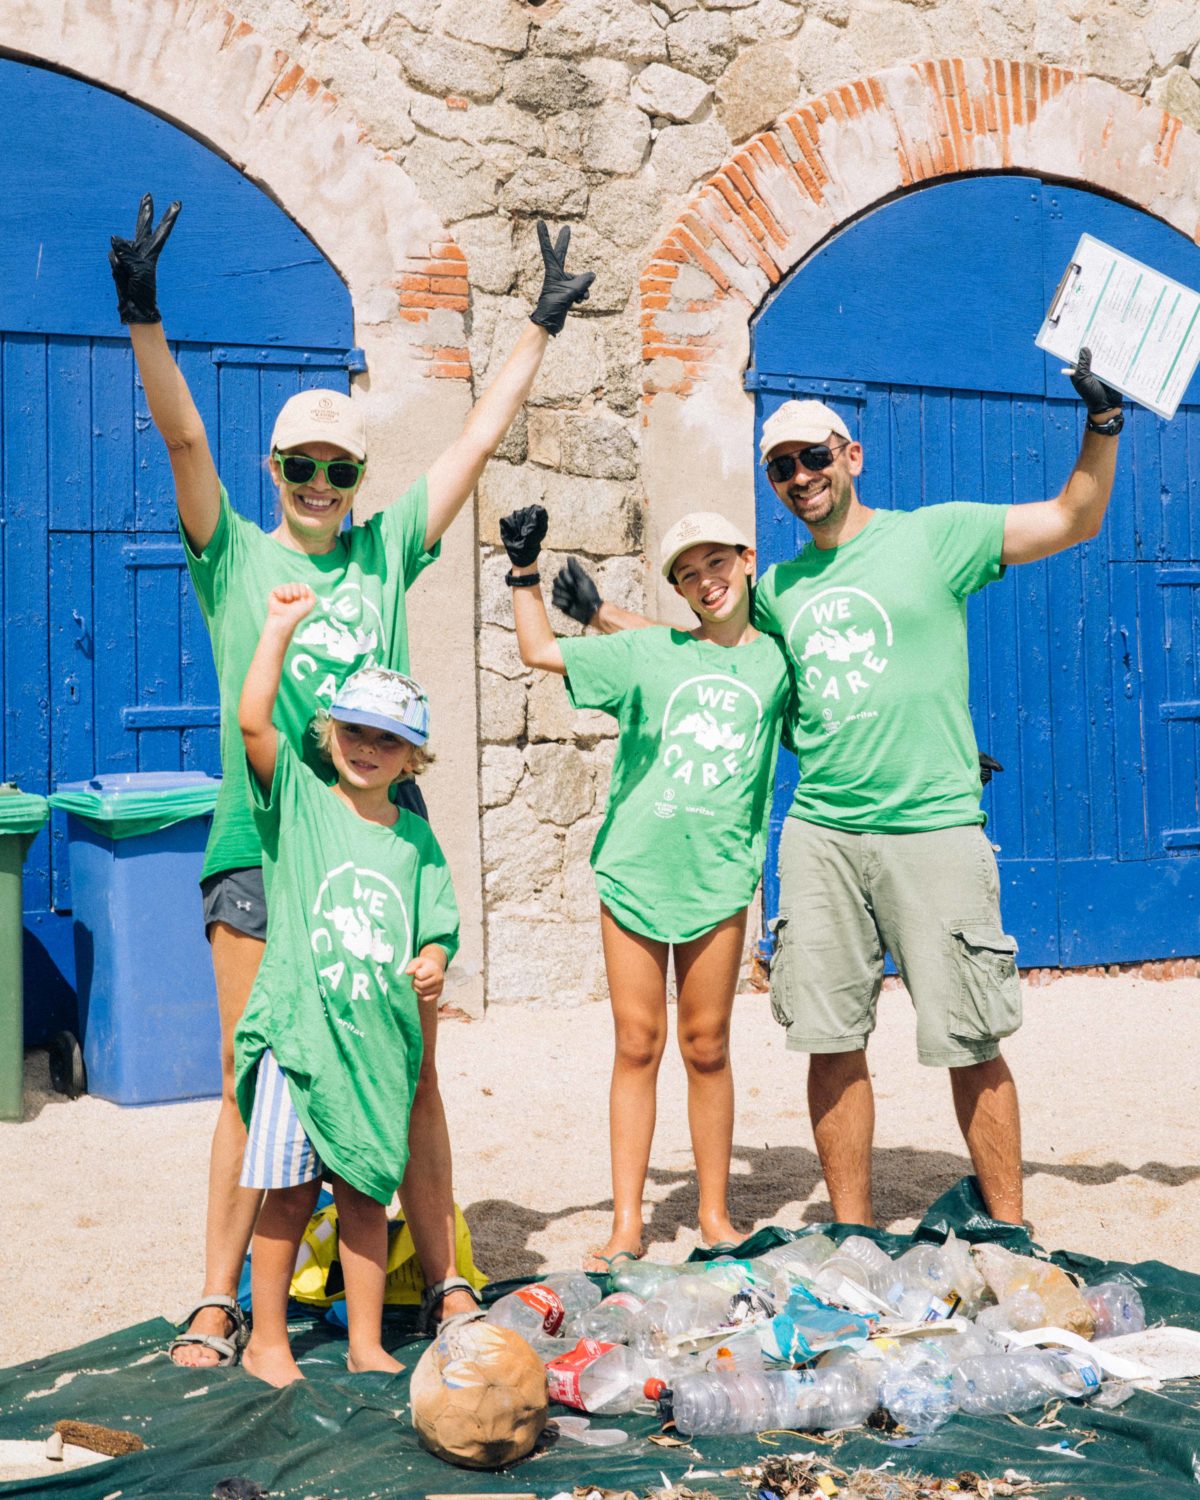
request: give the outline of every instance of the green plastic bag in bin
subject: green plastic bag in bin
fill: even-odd
[[[114,840],[155,833],[187,819],[212,814],[221,780],[199,772],[143,772],[100,775],[86,782],[64,783],[47,799],[51,807],[74,815],[95,831]]]
[[[39,832],[49,818],[49,807],[46,798],[35,794],[22,793],[13,784],[0,784],[0,837],[7,835],[17,835],[31,838]]]

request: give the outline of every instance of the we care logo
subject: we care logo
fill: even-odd
[[[763,720],[763,705],[757,693],[744,682],[735,677],[712,673],[688,679],[672,692],[663,715],[661,762],[673,779],[698,792],[717,787],[740,772],[755,756]]]
[[[787,645],[797,665],[804,687],[824,702],[824,717],[828,725],[833,719],[835,710],[846,713],[886,671],[893,642],[893,628],[888,614],[874,597],[860,589],[835,586],[815,594],[796,614],[787,633]]]
[[[314,688],[315,698],[330,702],[340,684],[353,671],[382,659],[386,646],[382,617],[376,603],[365,594],[357,582],[345,581],[328,596],[318,595],[314,608],[297,629],[288,655],[288,669],[297,681],[320,677]]]
[[[325,873],[311,910],[315,920],[309,941],[317,960],[320,992],[327,1004],[339,1001],[349,1005],[387,996],[391,979],[403,973],[411,958],[411,924],[406,904],[395,884],[382,873],[347,862]],[[356,1033],[352,1020],[345,1018],[338,1022]]]

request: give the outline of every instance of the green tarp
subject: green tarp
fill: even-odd
[[[136,1431],[148,1445],[147,1451],[44,1481],[0,1485],[0,1497],[67,1496],[88,1500],[207,1500],[219,1479],[242,1475],[279,1497],[359,1497],[363,1500],[454,1492],[550,1495],[583,1484],[642,1491],[667,1479],[678,1485],[690,1466],[705,1473],[685,1482],[724,1495],[756,1496],[718,1471],[752,1462],[769,1447],[756,1438],[695,1439],[690,1448],[664,1448],[647,1441],[660,1427],[650,1417],[593,1418],[594,1425],[621,1426],[633,1439],[621,1448],[591,1449],[560,1439],[503,1474],[478,1473],[448,1466],[420,1449],[407,1415],[408,1376],[424,1346],[399,1314],[384,1339],[409,1366],[402,1376],[350,1376],[344,1368],[344,1341],[321,1320],[296,1319],[292,1335],[308,1380],[283,1391],[271,1390],[239,1370],[188,1371],[174,1367],[164,1355],[170,1327],[160,1320],[0,1374],[0,1439],[40,1439],[58,1419],[73,1418]],[[951,1476],[967,1468],[997,1478],[1010,1466],[1046,1485],[1048,1500],[1196,1500],[1200,1471],[1200,1380],[1176,1383],[1161,1393],[1138,1392],[1112,1412],[1065,1402],[1058,1417],[1066,1425],[1042,1430],[1004,1418],[954,1418],[937,1433],[913,1447],[899,1447],[874,1434],[856,1431],[828,1456],[844,1470],[892,1461],[897,1469]],[[1093,1281],[1120,1271],[1140,1285],[1149,1318],[1200,1329],[1200,1278],[1152,1261],[1131,1266],[1058,1253],[1054,1260]],[[966,1240],[995,1240],[1027,1253],[1032,1247],[1022,1231],[992,1222],[983,1211],[972,1181],[967,1179],[936,1202],[911,1238],[875,1234],[891,1252],[914,1240],[940,1241],[951,1227]],[[742,1253],[755,1254],[793,1236],[765,1229],[746,1242]],[[1039,1451],[1064,1440],[1072,1447],[1095,1433],[1078,1458]],[[804,1437],[784,1437],[776,1451],[806,1451]],[[499,1296],[515,1282],[489,1287],[489,1295]]]

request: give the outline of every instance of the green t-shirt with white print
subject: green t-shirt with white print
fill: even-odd
[[[180,526],[188,567],[211,639],[220,692],[222,780],[201,877],[262,864],[261,842],[253,817],[248,772],[237,719],[242,686],[265,621],[268,593],[276,586],[293,581],[311,586],[318,600],[312,612],[300,624],[289,647],[274,716],[275,725],[314,770],[328,779],[331,773],[307,731],[318,707],[328,705],[341,682],[360,667],[374,665],[408,673],[409,657],[405,593],[426,566],[438,556],[440,543],[426,551],[427,493],[424,476],[395,502],[366,522],[341,531],[331,552],[313,556],[283,545],[233,509],[222,485],[218,525],[202,554],[195,553]]]
[[[874,511],[864,529],[842,545],[822,550],[810,542],[797,557],[769,568],[755,590],[754,623],[780,638],[792,664],[796,688],[790,727],[801,775],[789,815],[817,824],[853,832],[908,833],[983,822],[977,746],[969,712],[966,599],[1001,575],[1006,506],[950,501],[911,511]]]
[[[678,944],[694,939],[749,904],[761,877],[780,731],[791,687],[785,657],[776,639],[764,634],[741,646],[726,648],[668,627],[648,627],[602,637],[563,638],[559,643],[567,670],[567,690],[574,707],[606,710],[617,717],[619,737],[605,818],[592,850],[592,862],[600,897],[622,927],[659,941]]]
[[[253,1106],[257,1064],[268,1047],[286,1076],[297,1115],[324,1164],[360,1191],[386,1204],[402,1178],[408,1157],[408,1120],[423,1053],[419,1006],[406,966],[427,943],[440,944],[450,961],[457,949],[459,918],[446,861],[426,821],[402,807],[390,828],[363,819],[305,765],[280,735],[273,784],[267,795],[246,767],[262,849],[269,917],[266,950],[234,1042],[238,1105],[247,1124]]]

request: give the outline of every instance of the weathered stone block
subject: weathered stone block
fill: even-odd
[[[588,196],[587,182],[580,170],[570,164],[540,159],[520,167],[503,187],[500,201],[509,212],[530,215],[549,215],[555,217],[578,217],[586,211]]]
[[[526,920],[505,916],[491,916],[488,921],[488,1002],[496,1004],[542,1002],[557,1006],[583,1004],[599,998],[606,993],[598,921],[575,922],[559,919]]]
[[[673,67],[712,84],[724,71],[736,53],[737,45],[729,15],[725,12],[699,10],[687,13],[675,19],[665,33],[668,58]]]
[[[510,801],[525,772],[524,756],[521,750],[513,746],[499,745],[485,745],[481,752],[480,786],[481,803],[484,809],[502,806]]]
[[[717,170],[731,150],[730,136],[721,122],[715,115],[698,124],[668,127],[660,131],[651,152],[650,167],[660,188],[668,193],[682,194]]]
[[[539,821],[519,794],[509,803],[484,812],[481,821],[484,886],[492,910],[520,908],[539,914],[549,904],[556,907],[561,894],[561,874],[563,835],[549,824]]]
[[[596,921],[599,914],[599,899],[590,862],[591,850],[604,819],[602,813],[597,813],[575,823],[566,833],[562,875],[562,909],[564,917],[580,922]]]
[[[530,23],[528,10],[516,0],[498,0],[482,5],[476,0],[444,0],[437,12],[437,25],[451,37],[495,50],[517,53],[524,51],[528,41]]]
[[[595,84],[573,63],[558,57],[529,56],[510,63],[504,72],[504,87],[506,96],[515,103],[539,115],[548,116],[592,102],[595,95]]]
[[[1193,0],[1156,0],[1140,25],[1156,67],[1167,68],[1186,63],[1200,44],[1200,12]]]
[[[550,513],[555,547],[565,552],[582,552],[591,555],[624,554],[639,547],[641,536],[640,506],[627,483],[545,471],[545,503]]]
[[[676,123],[690,123],[695,121],[711,99],[712,90],[707,83],[677,68],[656,63],[648,66],[633,81],[630,97],[635,106],[649,115],[660,116]]]
[[[517,415],[496,451],[495,458],[514,464],[523,464],[528,456],[528,424],[526,412],[524,408]]]
[[[553,13],[538,24],[531,38],[531,46],[539,53],[567,58],[597,56],[635,62],[666,60],[665,35],[652,16],[649,5],[639,0],[566,0]]]
[[[633,65],[616,59],[590,56],[578,60],[578,66],[592,87],[595,97],[625,100],[628,96],[629,85],[634,69]]]
[[[770,124],[780,114],[794,105],[799,89],[799,64],[791,49],[776,43],[764,43],[742,50],[716,84],[717,112],[732,141],[742,141]]]
[[[434,34],[399,37],[396,52],[412,85],[426,92],[443,97],[454,95],[484,101],[492,99],[499,93],[504,78],[501,59],[485,48]]]
[[[483,741],[506,742],[522,737],[525,733],[526,717],[526,690],[523,680],[511,681],[485,669],[479,673],[480,697],[480,736]],[[506,601],[511,618],[511,601]]]
[[[534,408],[531,421],[530,450],[534,462],[569,472],[598,478],[631,479],[637,475],[637,455],[633,438],[625,424],[607,417],[586,417],[573,413]]]
[[[576,710],[571,706],[562,677],[551,673],[537,673],[529,690],[528,703],[528,737],[531,742],[592,740],[615,733],[615,720],[609,715],[594,711]],[[574,621],[564,623],[557,610],[550,606],[551,621],[556,634],[568,635],[567,624],[574,626],[573,635],[581,632]],[[551,576],[543,573],[544,579]]]
[[[530,743],[526,750],[526,762],[531,774],[522,794],[540,821],[567,827],[591,811],[595,798],[594,781],[590,770],[579,749],[572,743]]]
[[[577,166],[581,165],[584,146],[584,116],[576,110],[569,110],[543,121],[545,157],[561,163],[569,163]]]
[[[1149,96],[1152,102],[1194,129],[1200,129],[1200,84],[1182,67],[1172,67],[1152,88]]]
[[[589,223],[598,232],[614,244],[627,248],[641,247],[653,244],[662,215],[662,195],[654,181],[645,176],[628,181],[605,183],[592,188],[589,204]]]
[[[603,560],[596,568],[597,585],[603,598],[632,611],[640,613],[647,613],[646,580],[646,566],[641,556],[617,556]]]
[[[590,170],[623,176],[632,176],[640,170],[649,147],[650,133],[649,122],[641,109],[619,101],[612,101],[600,106],[591,117],[584,145],[586,166]]]
[[[494,204],[495,169],[487,164],[474,146],[462,141],[445,142],[423,134],[417,137],[404,156],[404,167],[418,188],[447,220],[455,220],[480,212],[482,206]]]
[[[478,638],[478,661],[480,667],[511,680],[524,679],[528,671],[520,659],[516,636],[510,619],[510,628],[506,629],[489,624],[481,625]]]

